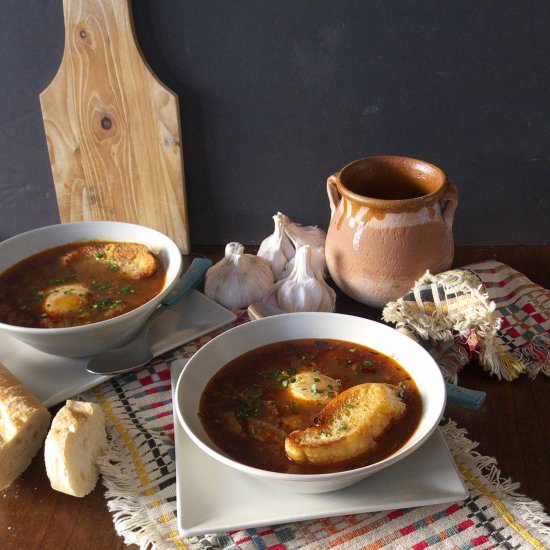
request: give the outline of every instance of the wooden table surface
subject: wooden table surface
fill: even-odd
[[[486,403],[478,410],[472,411],[448,405],[445,415],[467,429],[470,439],[479,442],[478,452],[496,458],[504,476],[509,477],[521,484],[520,492],[542,503],[548,512],[550,505],[550,378],[542,375],[533,381],[524,375],[514,382],[499,381],[474,365],[467,365],[460,375],[459,382],[462,386],[487,391]],[[111,515],[107,508],[101,484],[86,498],[74,498],[52,490],[47,479],[41,450],[27,470],[12,486],[0,494],[0,547],[4,550],[57,549],[61,548],[74,549],[114,550],[138,546],[127,546],[114,530]],[[544,287],[550,288],[550,246],[477,246],[473,247],[456,247],[455,266],[485,259],[498,259],[516,268]],[[367,307],[339,294],[337,302],[337,311],[379,320],[380,311]],[[222,247],[196,247],[195,253],[219,259]]]

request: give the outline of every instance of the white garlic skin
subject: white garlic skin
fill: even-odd
[[[271,302],[275,301],[278,307],[288,312],[309,311],[320,311],[331,312],[335,310],[336,293],[324,280],[313,271],[311,263],[311,249],[308,244],[297,249],[295,259],[295,263],[291,273],[288,277],[276,283],[270,293]]]
[[[274,277],[270,264],[264,259],[251,254],[245,254],[243,244],[232,242],[226,245],[224,258],[208,269],[205,278],[205,294],[219,303],[229,308],[245,308],[252,303],[263,300],[274,282]]]
[[[315,226],[303,226],[294,222],[290,222],[285,228],[286,233],[297,250],[300,246],[309,245],[311,248],[311,256],[312,268],[316,275],[325,278],[329,275],[326,263],[325,250],[326,232]],[[288,261],[284,271],[279,275],[279,279],[289,276],[294,266],[294,257]]]
[[[289,221],[288,217],[278,211],[273,217],[275,227],[274,232],[262,241],[258,250],[257,255],[268,261],[271,265],[274,274],[276,278],[283,272],[289,260],[294,257],[295,250],[293,245],[285,231],[285,227],[288,225]]]

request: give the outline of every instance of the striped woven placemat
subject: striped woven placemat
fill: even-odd
[[[213,548],[232,550],[307,550],[333,548],[351,549],[397,549],[452,548],[461,550],[499,548],[507,549],[530,548],[542,549],[550,546],[550,519],[539,503],[519,494],[517,484],[502,477],[495,459],[481,455],[474,450],[477,444],[469,440],[465,431],[448,419],[440,429],[469,490],[469,497],[461,503],[370,513],[281,525],[186,539],[179,536],[176,525],[176,474],[174,444],[174,431],[169,364],[172,360],[189,357],[205,343],[222,331],[246,321],[246,315],[241,315],[235,322],[224,329],[196,340],[165,357],[154,361],[145,369],[115,378],[83,394],[80,398],[98,402],[105,412],[110,436],[110,447],[100,466],[108,504],[117,531],[127,543],[158,550],[177,548],[195,550]]]

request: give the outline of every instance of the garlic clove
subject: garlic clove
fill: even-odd
[[[258,250],[257,256],[265,259],[270,263],[276,278],[282,273],[287,263],[295,255],[295,249],[285,231],[285,227],[290,223],[288,217],[279,212],[273,216],[275,227],[274,232],[263,240]]]
[[[297,248],[293,270],[288,277],[277,282],[272,288],[267,299],[268,303],[275,305],[288,312],[305,311],[335,311],[336,293],[322,278],[316,274],[312,267],[311,247],[307,245]]]
[[[326,232],[317,226],[304,226],[290,221],[285,227],[285,231],[295,246],[297,248],[304,245],[309,245],[313,248],[318,247],[324,247],[326,239]]]
[[[244,247],[241,243],[231,242],[226,245],[224,258],[207,270],[205,278],[205,294],[226,307],[231,308],[244,308],[252,303],[263,300],[274,282],[274,276],[270,264],[264,259],[254,255],[244,253]]]
[[[315,226],[304,226],[290,221],[285,227],[285,231],[294,246],[298,249],[300,246],[309,245],[312,250],[312,267],[317,276],[326,277],[328,274],[326,263],[325,250],[326,232]],[[279,276],[279,278],[287,277],[292,271],[294,264],[294,259],[290,259],[284,270]]]

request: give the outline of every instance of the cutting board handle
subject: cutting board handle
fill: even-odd
[[[40,100],[61,222],[104,219],[136,223],[157,229],[171,237],[186,255],[190,247],[178,98],[152,71],[139,48],[133,24],[129,0],[64,0],[65,44],[62,62],[53,80],[40,95]]]

